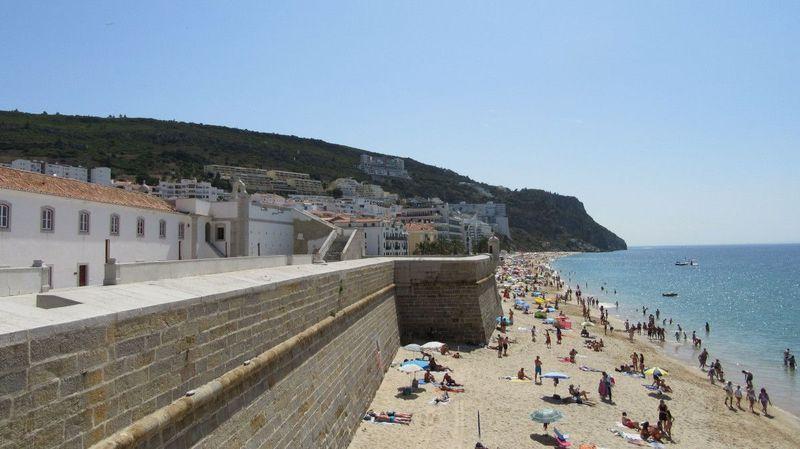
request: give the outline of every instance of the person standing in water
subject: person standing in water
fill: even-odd
[[[705,325],[705,329],[706,333],[709,333],[710,331],[710,326],[708,322],[706,322]]]

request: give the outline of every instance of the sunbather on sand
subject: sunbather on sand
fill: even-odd
[[[424,379],[425,383],[436,383],[436,380],[434,376],[431,372],[429,368],[425,372]]]
[[[570,395],[574,397],[579,399],[582,397],[583,399],[588,401],[588,392],[584,390],[581,390],[580,387],[575,387],[571,384],[569,387],[569,391]]]
[[[454,388],[443,384],[439,387],[442,391],[449,392],[454,392],[461,393],[465,392],[465,388]]]
[[[533,380],[531,377],[526,374],[523,367],[522,369],[521,367],[517,374],[517,378],[520,380]]]
[[[440,403],[445,403],[449,402],[449,394],[445,391],[442,395],[442,396],[435,398],[433,402],[435,404],[433,405],[438,405]]]
[[[627,417],[627,413],[626,412],[622,412],[622,418],[621,423],[626,427],[637,430],[640,430],[640,424],[637,422]]]
[[[649,422],[646,421],[641,424],[640,432],[640,436],[644,441],[648,441],[651,437],[654,441],[662,442],[663,435],[661,431],[655,426],[650,425]]]
[[[443,379],[442,383],[447,386],[456,387],[460,387],[464,385],[462,385],[457,383],[449,374],[450,373],[445,373]]]
[[[435,371],[439,372],[444,371],[454,371],[448,367],[441,365],[437,363],[434,357],[431,357],[429,361],[429,368],[431,371]]]
[[[383,422],[404,424],[406,425],[410,424],[412,416],[411,414],[405,414],[393,412],[380,413],[376,413],[371,410],[367,412],[365,417],[369,417],[373,418],[377,422]]]

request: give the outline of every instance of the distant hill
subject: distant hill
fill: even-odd
[[[210,163],[243,166],[272,168],[309,173],[316,179],[328,182],[338,177],[350,177],[367,181],[367,176],[356,168],[361,153],[381,154],[309,138],[249,131],[227,127],[151,119],[34,114],[0,111],[0,161],[7,162],[16,158],[40,159],[77,165],[111,167],[113,177],[127,177],[154,182],[157,177],[204,177],[203,166]],[[540,249],[590,251],[624,250],[627,244],[612,232],[595,222],[576,198],[534,189],[511,190],[478,182],[452,171],[405,158],[405,165],[414,180],[391,180],[379,182],[387,190],[404,196],[438,197],[447,202],[484,202],[489,200],[507,204],[513,240],[505,243],[516,249],[536,250]]]

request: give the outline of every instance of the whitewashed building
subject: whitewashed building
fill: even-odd
[[[211,183],[203,181],[197,181],[197,179],[182,179],[178,181],[173,182],[169,181],[160,181],[154,192],[159,196],[165,199],[190,198],[194,198],[203,199],[209,201],[217,201],[225,195],[225,191],[211,185]]]
[[[365,254],[369,256],[404,256],[409,254],[408,249],[408,235],[402,222],[395,220],[391,220],[376,218],[367,218],[337,217],[330,221],[337,226],[344,228],[355,228],[363,230],[365,237]]]
[[[12,267],[32,266],[37,260],[51,268],[50,286],[56,288],[103,283],[105,262],[112,258],[120,262],[186,259],[186,249],[191,246],[189,229],[191,218],[159,198],[70,179],[5,168],[0,168],[0,265]]]

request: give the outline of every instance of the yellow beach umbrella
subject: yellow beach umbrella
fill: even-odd
[[[652,367],[643,372],[647,375],[652,375],[665,376],[669,375],[668,371],[658,367]]]

